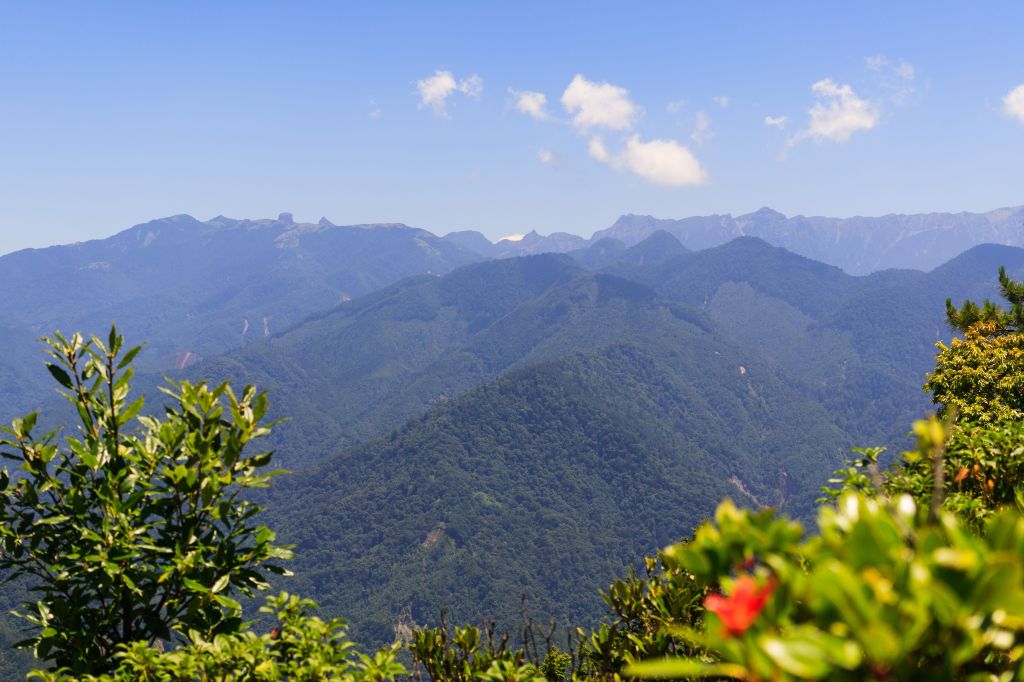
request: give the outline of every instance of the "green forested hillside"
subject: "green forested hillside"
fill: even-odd
[[[464,366],[461,375],[449,366],[436,366],[459,354],[469,341],[492,327],[519,306],[584,273],[565,256],[550,254],[471,265],[444,277],[418,276],[325,312],[273,338],[201,365],[191,373],[215,379],[254,383],[269,388],[274,396],[274,415],[291,417],[275,434],[282,461],[291,468],[300,467],[343,448],[377,436],[438,401],[457,395],[498,373],[517,359],[513,356],[498,358],[492,367]]]
[[[1003,263],[1011,274],[1024,273],[1024,249],[987,245],[974,248],[932,272],[886,271],[858,277],[793,254],[754,238],[743,238],[715,248],[683,255],[654,265],[616,263],[607,270],[647,283],[663,297],[706,309],[718,333],[739,346],[754,349],[782,366],[833,414],[838,424],[863,442],[893,445],[901,438],[910,419],[928,409],[929,400],[919,389],[924,375],[932,367],[936,342],[952,335],[943,318],[944,298],[983,298],[997,295],[990,273]]]
[[[944,296],[980,298],[994,295],[991,273],[997,263],[1018,274],[1024,266],[1024,250],[981,246],[931,273],[887,272],[857,278],[749,238],[703,252],[686,252],[670,235],[658,234],[626,251],[609,242],[596,254],[544,255],[472,264],[442,276],[422,274],[320,312],[232,353],[202,360],[177,375],[269,388],[274,416],[292,418],[274,431],[279,464],[294,472],[270,494],[271,524],[300,546],[296,577],[284,585],[322,601],[330,613],[351,617],[360,639],[383,642],[400,612],[429,624],[446,604],[465,622],[487,613],[515,622],[520,594],[529,593],[529,612],[583,622],[599,612],[594,592],[641,555],[688,532],[725,494],[749,506],[776,505],[804,516],[825,477],[852,445],[900,444],[910,419],[930,408],[919,384],[933,364],[934,340],[951,335],[942,318]],[[23,351],[7,382],[47,380],[35,356]],[[156,409],[159,373],[138,379]],[[44,421],[61,422],[48,402]]]
[[[291,476],[271,492],[270,517],[285,542],[295,542],[299,560],[293,585],[317,597],[327,609],[350,617],[362,639],[385,641],[400,613],[409,608],[416,623],[435,623],[440,609],[448,605],[457,620],[472,621],[486,615],[517,622],[520,595],[526,595],[530,615],[545,621],[550,615],[579,624],[599,615],[598,589],[646,551],[684,535],[713,508],[714,501],[727,494],[754,506],[779,505],[799,513],[809,510],[815,484],[841,459],[846,439],[821,410],[762,365],[753,364],[741,374],[738,355],[694,326],[678,321],[673,345],[617,344],[520,369],[435,409],[382,439],[338,455],[306,473]]]

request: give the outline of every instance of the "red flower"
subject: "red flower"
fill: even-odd
[[[729,636],[737,636],[749,629],[763,608],[768,598],[775,588],[775,582],[771,581],[760,588],[754,578],[748,575],[740,576],[734,583],[732,592],[727,598],[719,594],[709,595],[705,600],[705,608],[719,617],[723,624]]]

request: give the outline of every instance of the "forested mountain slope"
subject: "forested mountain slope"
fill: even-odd
[[[944,320],[945,299],[997,297],[991,274],[1004,264],[1012,275],[1024,273],[1024,249],[991,245],[978,246],[929,273],[894,269],[856,277],[748,236],[708,250],[688,253],[651,264],[622,260],[604,269],[646,283],[665,298],[705,309],[717,332],[737,345],[761,352],[785,368],[832,411],[843,428],[867,441],[892,444],[905,429],[906,421],[928,408],[928,399],[920,389],[924,375],[934,365],[935,343],[952,335]]]
[[[1000,264],[1017,276],[1024,270],[1024,249],[978,246],[933,272],[886,271],[859,278],[749,237],[693,253],[666,232],[629,247],[609,239],[588,250],[473,263],[441,275],[418,274],[338,305],[338,300],[227,354],[202,357],[174,376],[254,383],[270,391],[275,416],[292,417],[276,428],[277,462],[294,472],[271,491],[271,525],[300,547],[296,578],[290,586],[322,601],[331,613],[348,615],[366,638],[386,639],[398,613],[408,608],[418,622],[430,622],[444,604],[455,608],[461,621],[487,613],[514,620],[519,593],[530,593],[530,612],[584,620],[594,615],[592,593],[639,556],[686,533],[725,494],[749,505],[778,504],[799,515],[807,511],[825,477],[852,445],[899,444],[910,418],[929,408],[920,384],[933,363],[934,342],[952,335],[943,322],[944,298],[995,296],[992,274]],[[10,386],[46,378],[23,326],[9,332],[23,336],[3,379]],[[153,401],[160,372],[138,379]],[[381,234],[408,235],[400,228],[385,228]]]
[[[517,623],[520,595],[526,595],[530,615],[543,621],[552,616],[575,624],[590,621],[600,612],[595,592],[644,553],[685,534],[726,494],[752,505],[779,505],[795,511],[807,511],[817,482],[840,460],[847,440],[819,406],[803,397],[764,364],[750,362],[692,323],[668,317],[660,320],[662,343],[640,340],[569,355],[515,371],[434,409],[384,438],[343,453],[281,483],[271,492],[271,519],[285,541],[296,543],[299,557],[294,585],[319,599],[330,611],[348,615],[364,639],[387,641],[398,614],[408,609],[416,622],[436,622],[440,608],[449,606],[455,619],[472,622],[485,615]]]
[[[270,339],[193,367],[186,375],[253,383],[271,390],[275,414],[292,418],[280,426],[276,436],[283,462],[290,467],[301,466],[343,448],[379,435],[427,409],[433,403],[455,396],[491,377],[516,360],[514,356],[498,357],[489,365],[477,363],[465,355],[467,344],[525,303],[586,273],[565,256],[551,254],[470,265],[443,277],[416,276],[363,298],[340,305]]]

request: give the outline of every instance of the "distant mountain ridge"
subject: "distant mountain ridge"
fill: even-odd
[[[931,270],[972,247],[986,243],[1024,247],[1024,205],[979,213],[895,214],[877,217],[857,217],[845,218],[788,216],[768,208],[735,217],[729,214],[663,219],[645,215],[624,214],[609,228],[596,231],[589,240],[560,232],[545,237],[531,231],[518,241],[504,240],[486,247],[468,231],[445,236],[489,258],[547,251],[567,252],[581,249],[605,239],[616,239],[627,247],[634,246],[660,230],[671,234],[687,249],[700,250],[720,245],[742,236],[754,236],[803,256],[839,267],[849,274],[865,274],[886,269]]]
[[[309,315],[413,275],[425,273],[441,274],[483,258],[421,229],[396,224],[337,226],[324,219],[317,223],[297,223],[285,212],[276,219],[236,220],[219,216],[204,223],[184,214],[140,224],[106,239],[16,252],[0,257],[0,275],[9,299],[5,307],[5,322],[20,325],[39,335],[55,330],[104,329],[113,320],[151,342],[146,355],[149,366],[166,367],[187,362],[187,358],[214,354],[295,324]]]

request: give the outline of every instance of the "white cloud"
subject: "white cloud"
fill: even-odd
[[[499,239],[498,241],[507,241],[516,242],[520,241],[524,238],[524,234],[514,234],[508,235]]]
[[[669,102],[666,106],[666,111],[673,114],[678,113],[684,109],[687,104],[686,100],[677,100]]]
[[[770,116],[764,116],[763,123],[768,126],[772,126],[780,129],[784,128],[788,120],[788,116],[780,116],[776,117]]]
[[[672,186],[683,186],[701,184],[706,181],[706,175],[696,158],[686,147],[673,140],[654,139],[648,142],[641,142],[638,136],[634,135],[627,142],[626,149],[622,156],[623,163],[636,174],[656,184]]]
[[[447,71],[436,71],[434,75],[417,82],[417,89],[421,98],[420,107],[431,107],[436,115],[442,116],[446,115],[445,106],[447,97],[455,91],[457,84],[451,72]]]
[[[448,97],[457,91],[475,99],[479,99],[482,92],[483,82],[480,76],[473,74],[458,82],[451,72],[438,70],[431,76],[417,82],[416,86],[420,97],[420,108],[430,107],[436,116],[447,117],[446,105]]]
[[[871,102],[857,96],[849,85],[839,85],[831,79],[824,79],[813,84],[811,89],[819,101],[808,111],[810,118],[808,127],[801,130],[789,140],[790,146],[808,137],[818,142],[824,141],[847,142],[856,131],[873,129],[877,124],[880,117],[877,106]]]
[[[623,131],[631,129],[636,118],[640,112],[640,108],[630,100],[628,90],[608,83],[600,83],[589,81],[581,75],[576,75],[561,97],[561,101],[567,112],[573,115],[572,123],[578,129],[582,131],[600,127]]]
[[[722,108],[727,108],[729,105],[731,99],[727,96],[722,95],[718,96],[712,97],[712,101]]]
[[[686,147],[672,139],[657,139],[646,142],[641,141],[638,135],[634,135],[626,141],[626,147],[618,155],[609,152],[600,136],[593,137],[589,144],[589,152],[592,157],[618,170],[626,169],[653,183],[668,186],[685,186],[702,184],[708,179],[698,161]]]
[[[1003,99],[1003,107],[1006,114],[1016,119],[1024,124],[1024,84],[1021,84],[1010,91]]]
[[[713,138],[715,134],[711,127],[711,122],[705,111],[700,110],[696,113],[695,120],[694,129],[690,136],[691,140],[700,147]]]
[[[530,91],[519,91],[509,88],[509,91],[515,99],[515,106],[518,111],[539,120],[547,119],[549,115],[545,108],[547,100],[543,93]]]

